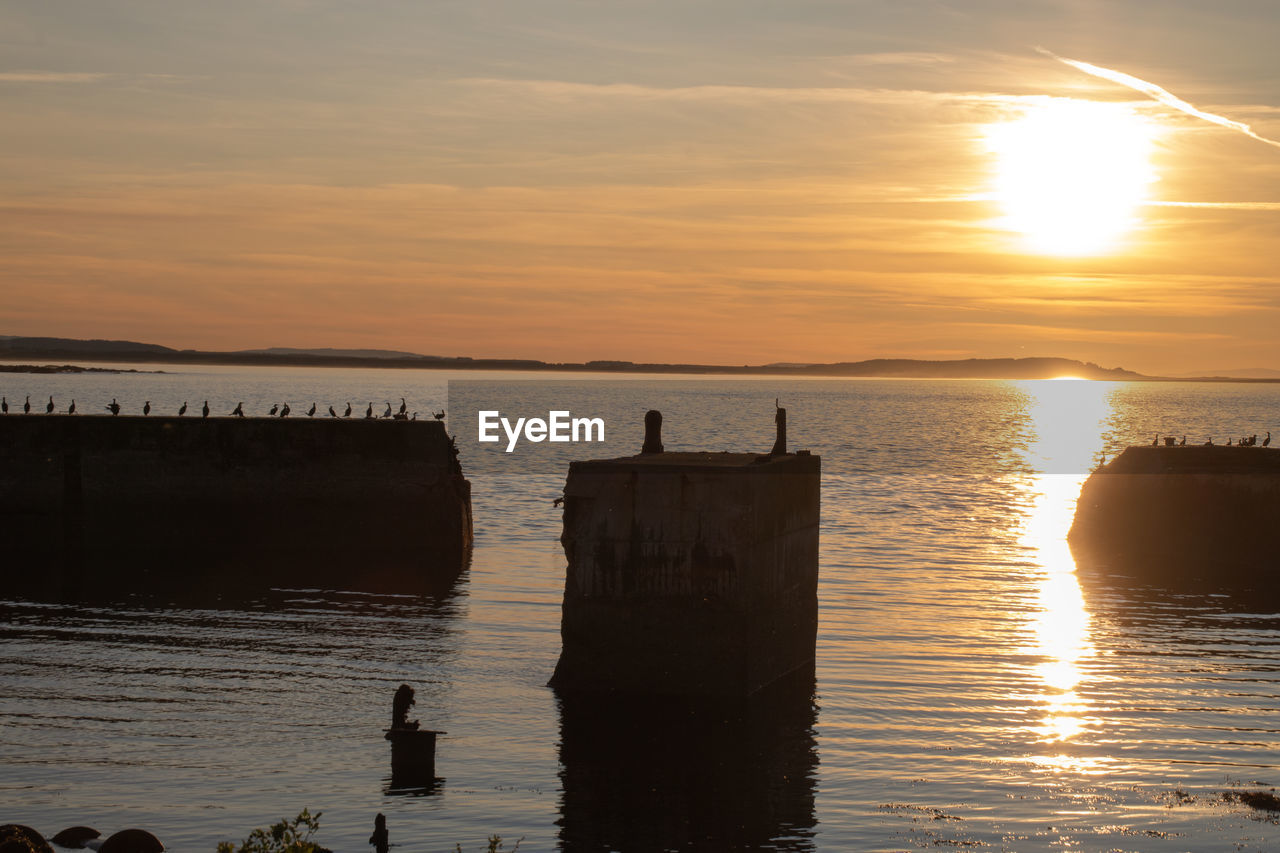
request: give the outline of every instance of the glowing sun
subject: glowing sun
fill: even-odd
[[[1155,176],[1149,160],[1155,129],[1127,105],[1068,99],[1053,99],[1034,106],[1017,120],[988,126],[985,142],[996,158],[995,196],[1005,211],[1003,226],[1022,234],[1029,249],[1045,254],[1081,255],[1105,252],[1137,224],[1137,213]]]

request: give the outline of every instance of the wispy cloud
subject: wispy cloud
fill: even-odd
[[[1133,89],[1149,97],[1158,102],[1192,116],[1244,134],[1256,140],[1272,146],[1280,148],[1280,142],[1263,136],[1257,133],[1247,124],[1205,111],[1178,97],[1158,85],[1126,73],[1080,61],[1059,56],[1039,46],[1036,50],[1056,60],[1093,76],[1108,80]]]
[[[106,73],[85,72],[17,71],[12,72],[0,72],[0,83],[87,83],[100,81],[108,77]]]
[[[786,87],[711,85],[664,87],[620,83],[600,84],[555,80],[470,77],[456,80],[461,84],[557,99],[586,98],[610,98],[635,100],[689,102],[720,101],[850,102],[888,105],[925,102],[990,104],[1014,106],[1043,101],[1043,96],[1012,95],[989,92],[963,92],[908,89],[837,87]]]
[[[1148,201],[1147,206],[1163,207],[1198,208],[1240,210],[1280,210],[1280,202],[1204,202],[1182,201]]]

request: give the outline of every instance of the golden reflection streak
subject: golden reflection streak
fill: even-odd
[[[1029,449],[1031,463],[1039,473],[1027,487],[1032,493],[1032,509],[1019,543],[1033,554],[1043,572],[1037,596],[1038,611],[1031,621],[1036,643],[1028,651],[1042,658],[1036,669],[1045,689],[1045,715],[1037,730],[1041,740],[1050,744],[1070,741],[1085,729],[1083,718],[1089,707],[1074,690],[1082,679],[1082,662],[1096,653],[1090,641],[1090,618],[1075,572],[1076,566],[1066,540],[1081,487],[1103,442],[1104,422],[1110,410],[1111,383],[1089,381],[1071,382],[1033,381],[1017,383],[1028,395],[1034,439]],[[1038,757],[1035,762],[1050,770],[1092,771],[1074,756],[1059,755]]]

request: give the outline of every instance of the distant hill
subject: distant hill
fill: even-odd
[[[1157,378],[1118,368],[1105,368],[1093,363],[1053,357],[943,360],[882,359],[824,364],[776,362],[771,364],[734,366],[697,364],[641,363],[613,360],[601,360],[582,363],[552,363],[529,359],[503,359],[435,356],[379,349],[295,348],[280,347],[227,352],[183,350],[139,342],[36,337],[0,336],[0,358],[31,360],[35,358],[111,361],[225,364],[527,370],[569,372],[600,371],[627,373],[744,374],[901,378],[1045,379],[1069,376],[1090,379],[1133,380]]]
[[[905,359],[874,359],[857,362],[806,366],[804,371],[843,376],[921,378],[998,378],[1049,379],[1069,376],[1087,379],[1102,379],[1119,380],[1148,378],[1141,374],[1120,368],[1103,368],[1094,363],[1062,358],[1044,357],[1031,358],[967,359],[936,361]]]
[[[382,358],[386,359],[407,358],[421,358],[439,360],[441,356],[424,355],[408,352],[378,349],[352,349],[318,348],[311,349],[280,347],[235,351],[235,353],[277,355],[301,355],[343,358]]]
[[[1280,370],[1264,368],[1242,368],[1240,369],[1223,369],[1210,371],[1208,375],[1215,377],[1251,379],[1280,380]],[[1179,376],[1189,378],[1204,378],[1206,374],[1202,372],[1178,374]]]
[[[94,339],[84,340],[53,337],[36,337],[0,336],[0,353],[49,355],[57,353],[75,353],[113,355],[124,353],[176,353],[177,351],[164,346],[128,341]]]

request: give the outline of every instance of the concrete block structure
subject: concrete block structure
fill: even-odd
[[[443,424],[433,421],[360,421],[301,419],[9,415],[0,419],[0,536],[5,546],[5,588],[56,583],[95,589],[125,579],[160,585],[188,584],[227,589],[276,584],[353,588],[396,588],[406,581],[456,576],[466,560],[472,537],[470,490]]]
[[[562,616],[563,650],[551,683],[557,690],[745,697],[790,674],[812,674],[816,643],[820,458],[809,454],[671,453],[658,451],[625,458],[571,463],[566,485],[562,542],[568,562]]]

